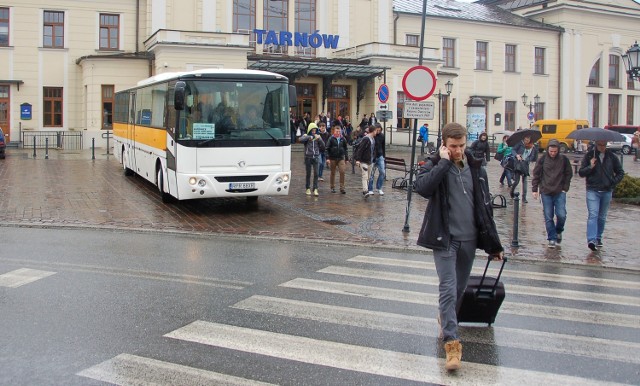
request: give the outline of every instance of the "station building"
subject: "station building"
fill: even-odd
[[[20,145],[26,134],[37,132],[83,133],[82,145],[86,148],[94,137],[97,146],[106,146],[104,134],[111,126],[115,93],[153,75],[207,68],[244,68],[266,70],[286,75],[297,88],[297,107],[291,110],[293,115],[327,113],[348,118],[355,123],[381,109],[377,91],[383,82],[391,91],[385,108],[393,118],[385,122],[391,141],[407,143],[406,128],[414,126],[412,120],[403,117],[404,104],[410,98],[403,92],[403,79],[408,70],[420,62],[436,76],[435,93],[425,101],[434,101],[435,115],[429,122],[432,131],[449,120],[467,124],[472,132],[513,130],[530,125],[531,120],[546,118],[588,119],[593,127],[609,124],[640,124],[640,85],[628,77],[621,57],[640,35],[636,27],[640,18],[640,5],[630,0],[479,0],[472,4],[446,0],[428,0],[426,10],[424,42],[420,53],[424,0],[92,0],[5,0],[0,6],[0,126],[9,136],[10,145]]]

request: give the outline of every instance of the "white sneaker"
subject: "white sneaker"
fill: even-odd
[[[379,195],[383,196],[384,194],[383,190],[380,190],[378,191]]]
[[[370,197],[368,196],[373,196],[374,194],[374,192],[373,191],[369,191],[365,194],[365,198]]]

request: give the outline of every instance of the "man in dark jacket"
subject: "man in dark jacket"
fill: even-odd
[[[346,162],[348,159],[348,152],[347,141],[341,134],[341,128],[336,126],[332,127],[332,135],[326,145],[326,151],[330,169],[330,184],[332,193],[336,193],[335,184],[335,176],[336,168],[338,169],[340,176],[340,191],[342,194],[346,194],[345,185],[345,176]]]
[[[611,150],[607,149],[607,141],[596,141],[596,146],[585,154],[578,172],[581,177],[586,177],[586,200],[588,212],[587,229],[587,238],[588,246],[593,252],[603,246],[602,240],[602,236],[604,229],[613,190],[617,184],[621,181],[624,176],[624,171],[618,158]]]
[[[371,126],[366,129],[366,134],[362,141],[356,147],[353,156],[356,162],[356,165],[361,169],[362,177],[361,181],[363,190],[363,196],[366,198],[374,194],[369,188],[368,190],[370,178],[375,161],[376,153],[376,143],[375,139],[376,131],[374,126]]]
[[[375,184],[375,188],[379,195],[384,195],[382,188],[384,183],[386,170],[385,161],[386,152],[385,145],[386,140],[384,135],[382,126],[378,123],[373,126],[375,143],[375,157],[370,174],[368,185],[368,191],[369,195],[373,194],[375,174],[376,168],[378,171],[378,176]]]
[[[548,142],[546,154],[541,157],[533,170],[532,185],[532,190],[534,199],[538,199],[538,191],[540,191],[543,206],[545,225],[548,237],[548,248],[554,248],[562,242],[562,234],[566,220],[567,215],[566,206],[566,192],[568,192],[573,174],[570,161],[566,155],[559,153],[559,140],[552,139]],[[554,213],[557,221],[554,224]]]
[[[421,169],[414,184],[415,191],[429,201],[417,244],[433,250],[434,260],[439,280],[439,320],[446,353],[446,361],[445,368],[450,371],[459,369],[461,365],[462,347],[459,340],[457,325],[457,310],[460,305],[471,271],[477,248],[481,249],[498,259],[502,259],[503,249],[494,223],[486,170],[482,166],[482,161],[474,158],[469,150],[465,150],[467,132],[464,126],[456,123],[448,123],[442,130],[443,145],[438,149],[440,154],[428,160]]]

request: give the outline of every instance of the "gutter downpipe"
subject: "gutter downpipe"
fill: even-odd
[[[139,51],[139,29],[140,9],[140,0],[136,0],[136,30],[135,37],[136,41],[135,45],[135,49],[136,55]]]
[[[394,45],[397,44],[397,22],[399,18],[399,14],[398,12],[394,12],[395,15],[393,23],[393,43]]]

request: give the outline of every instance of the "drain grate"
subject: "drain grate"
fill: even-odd
[[[346,225],[347,223],[347,222],[335,219],[332,219],[328,220],[323,220],[323,222],[332,225]]]

